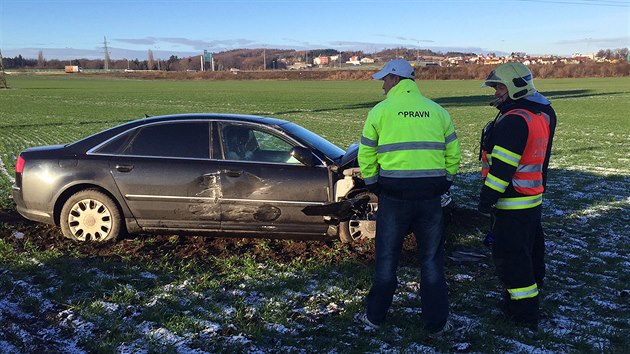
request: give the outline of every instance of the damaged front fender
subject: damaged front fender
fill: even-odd
[[[312,216],[328,216],[335,219],[340,222],[349,220],[356,215],[363,215],[366,213],[370,199],[369,195],[363,195],[361,196],[323,205],[308,206],[302,209],[302,211],[305,215]]]

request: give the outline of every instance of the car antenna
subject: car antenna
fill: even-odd
[[[145,113],[144,116],[144,118],[148,118],[151,117],[151,116]]]

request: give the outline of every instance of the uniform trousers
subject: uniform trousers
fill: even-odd
[[[539,303],[538,284],[544,276],[544,236],[541,225],[541,205],[530,209],[514,210],[497,210],[495,214],[495,221],[493,231],[495,239],[492,248],[492,253],[497,275],[505,289],[504,311],[509,318],[518,323],[533,327],[537,327],[539,315]]]

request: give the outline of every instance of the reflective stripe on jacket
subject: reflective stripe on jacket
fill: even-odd
[[[543,165],[545,160],[550,131],[549,124],[549,116],[544,113],[536,114],[524,109],[513,109],[500,116],[497,120],[497,124],[508,115],[516,115],[522,117],[526,122],[528,129],[527,141],[523,153],[518,154],[495,144],[491,154],[487,154],[488,168],[492,165],[492,160],[496,159],[517,168],[510,181],[506,181],[486,172],[484,185],[496,191],[502,193],[506,190],[510,183],[516,192],[524,197],[513,197],[499,198],[496,204],[496,208],[506,210],[526,209],[536,207],[542,203],[543,181]],[[482,175],[485,169],[482,165]]]
[[[521,288],[517,288],[507,289],[508,292],[510,296],[511,300],[518,300],[536,297],[539,293],[537,284],[535,282],[533,285]]]
[[[376,183],[379,175],[384,177],[399,178],[445,177],[451,181],[458,169],[461,158],[459,143],[450,116],[447,111],[436,103],[424,97],[413,80],[402,80],[389,91],[386,99],[378,104],[369,112],[363,129],[358,156],[361,172],[366,184]]]
[[[549,139],[549,116],[544,113],[536,114],[523,109],[514,109],[507,113],[521,116],[526,120],[529,132],[526,146],[521,158],[518,163],[516,172],[513,177],[512,182],[515,190],[520,193],[526,195],[535,195],[544,192],[542,173]]]

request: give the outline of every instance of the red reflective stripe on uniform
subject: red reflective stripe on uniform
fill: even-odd
[[[542,182],[542,166],[544,162],[550,133],[549,120],[544,113],[536,114],[523,109],[515,109],[505,113],[504,116],[511,114],[521,116],[527,124],[529,132],[527,142],[512,182],[514,189],[519,193],[525,195],[536,195],[542,193],[544,189]]]

